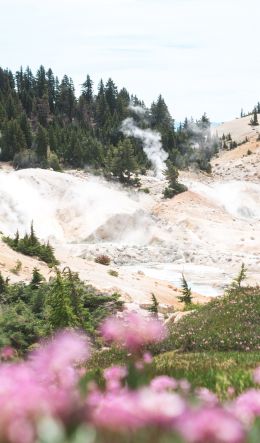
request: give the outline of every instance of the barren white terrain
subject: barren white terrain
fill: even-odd
[[[178,305],[176,297],[179,293],[181,274],[184,273],[196,296],[196,300],[202,301],[222,293],[224,288],[238,271],[243,261],[248,269],[249,282],[255,284],[260,280],[260,143],[254,135],[250,141],[231,151],[222,152],[212,162],[212,175],[186,171],[180,174],[180,181],[186,184],[189,190],[167,201],[161,198],[166,182],[151,175],[142,176],[142,186],[149,188],[150,194],[124,189],[120,186],[79,171],[60,173],[47,170],[33,169],[15,171],[2,163],[0,171],[0,230],[4,234],[14,234],[18,228],[21,233],[29,230],[32,221],[39,237],[43,240],[50,240],[63,267],[70,266],[73,271],[77,271],[84,280],[103,290],[120,292],[126,301],[142,305],[148,302],[153,291],[161,304]],[[33,267],[38,266],[48,279],[52,272],[47,266],[33,258],[26,257],[13,251],[1,242],[0,259],[0,272],[14,280],[29,280]],[[106,254],[112,259],[109,267],[99,265],[93,260],[100,254]],[[23,263],[19,277],[10,272],[18,259]],[[109,276],[108,269],[118,270],[118,277]],[[226,126],[227,133],[232,131],[232,125]]]

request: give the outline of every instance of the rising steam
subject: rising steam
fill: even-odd
[[[137,126],[133,118],[128,118],[123,121],[121,128],[121,131],[127,136],[132,136],[141,140],[143,144],[143,148],[148,158],[151,162],[153,166],[155,173],[156,177],[163,178],[163,171],[167,168],[165,163],[169,155],[162,149],[161,135],[157,132],[150,129],[142,129]],[[131,110],[134,110],[134,107],[131,107]],[[139,109],[137,113],[140,115]]]
[[[106,182],[100,179],[89,176],[88,180],[68,174],[38,169],[29,169],[9,172],[0,171],[0,231],[12,236],[18,228],[21,234],[29,230],[32,219],[36,232],[42,240],[49,240],[60,243],[80,242],[84,243],[105,241],[121,243],[147,244],[154,238],[155,232],[152,220],[144,211],[147,202],[149,206],[149,198],[128,193],[120,187]]]

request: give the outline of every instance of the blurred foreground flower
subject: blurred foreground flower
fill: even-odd
[[[133,312],[124,314],[123,318],[110,318],[106,319],[101,328],[101,332],[104,339],[108,342],[112,342],[133,352],[137,352],[149,344],[153,343],[157,343],[163,340],[166,336],[166,329],[162,322],[154,318],[147,318]]]

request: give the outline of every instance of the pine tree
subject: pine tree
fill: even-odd
[[[86,80],[82,85],[82,95],[88,104],[92,104],[93,102],[93,82],[88,74]]]
[[[184,185],[178,182],[178,178],[179,174],[178,170],[174,164],[169,161],[167,163],[167,168],[164,172],[164,175],[167,181],[168,181],[168,185],[163,192],[164,198],[172,198],[178,194],[187,191],[187,187]]]
[[[38,289],[40,285],[44,280],[44,278],[42,274],[40,274],[39,269],[35,267],[33,270],[32,278],[30,284],[31,288],[34,289]]]
[[[49,69],[46,74],[47,84],[48,98],[49,108],[51,113],[55,113],[56,95],[55,78],[53,73],[51,69]]]
[[[36,136],[36,152],[40,160],[47,160],[48,150],[48,133],[46,129],[41,125],[39,125],[38,128]]]
[[[34,246],[39,244],[39,241],[35,233],[33,222],[32,220],[30,230],[29,242],[31,246]]]
[[[184,274],[182,274],[182,295],[177,298],[182,302],[185,303],[186,306],[190,305],[192,302],[192,294],[191,289],[190,289],[186,280]]]
[[[117,99],[118,93],[117,88],[115,84],[111,78],[110,77],[106,84],[105,89],[105,95],[108,106],[111,114],[112,114],[116,111],[117,103]]]
[[[47,84],[45,68],[41,65],[37,72],[36,77],[36,93],[38,98],[42,98],[47,92]]]
[[[242,263],[241,268],[237,276],[234,280],[233,283],[233,288],[236,287],[241,290],[242,284],[247,277],[247,270],[244,263]]]
[[[27,147],[29,150],[32,146],[32,134],[31,127],[27,118],[26,113],[22,113],[21,117],[20,115],[20,121],[19,119],[21,129],[22,129],[25,139]]]
[[[0,294],[6,293],[5,292],[6,290],[8,285],[8,281],[6,278],[5,280],[1,273],[1,270],[0,272]]]
[[[69,327],[73,327],[77,326],[77,320],[73,312],[72,306],[69,294],[68,289],[60,272],[57,271],[55,279],[49,292],[47,296],[46,303],[46,311],[47,317],[53,331]]]
[[[151,298],[151,303],[152,303],[150,307],[149,308],[150,313],[155,316],[158,316],[158,309],[159,303],[154,293],[152,293]]]
[[[1,145],[1,160],[8,161],[13,160],[15,154],[19,153],[26,148],[26,143],[24,134],[22,130],[18,121],[16,120],[11,120],[6,123],[2,132]]]
[[[6,122],[7,117],[4,105],[0,102],[0,131],[3,128]]]
[[[119,143],[117,147],[110,147],[110,155],[107,162],[107,169],[112,172],[114,176],[118,178],[123,183],[129,183],[132,173],[136,172],[137,168],[137,162],[134,153],[134,149],[130,139],[125,139]]]
[[[252,126],[257,126],[259,125],[258,118],[257,109],[255,108],[253,113],[253,117],[251,119],[249,124]]]
[[[63,117],[67,117],[68,120],[71,121],[74,114],[76,101],[75,94],[75,90],[74,85],[72,79],[65,75],[62,80],[60,85],[59,86],[57,97],[57,109],[59,112]]]

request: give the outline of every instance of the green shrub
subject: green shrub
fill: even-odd
[[[48,157],[48,167],[53,169],[55,171],[60,172],[62,171],[57,154],[53,152],[51,152]]]
[[[0,278],[0,347],[9,344],[16,348],[21,354],[38,342],[40,338],[51,334],[62,327],[75,327],[86,331],[92,338],[94,342],[98,343],[98,333],[100,322],[109,315],[113,315],[123,308],[123,303],[120,299],[120,295],[116,293],[108,295],[98,291],[93,287],[82,282],[78,275],[67,268],[61,272],[57,270],[56,275],[47,283],[35,267],[30,284],[19,283],[11,284]]]
[[[19,259],[18,261],[17,259],[15,267],[11,269],[10,268],[10,272],[11,272],[16,275],[20,275],[19,274],[22,268],[22,263]]]
[[[112,270],[112,269],[108,271],[108,274],[114,277],[118,277],[119,275],[119,274],[116,270]]]
[[[146,187],[144,188],[140,188],[139,191],[144,193],[149,194],[150,193],[150,189]]]
[[[28,256],[34,256],[52,266],[58,265],[59,263],[54,254],[54,250],[48,241],[46,244],[42,244],[37,237],[34,231],[33,225],[32,223],[30,235],[26,234],[23,238],[20,238],[18,230],[14,238],[9,237],[3,237],[3,241],[10,247],[14,250]]]

